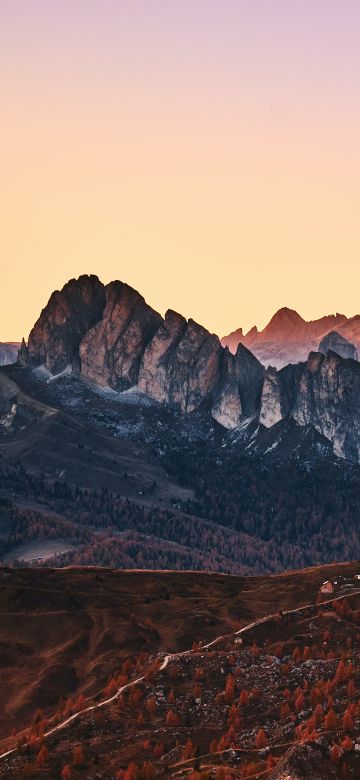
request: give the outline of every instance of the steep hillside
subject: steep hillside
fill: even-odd
[[[13,367],[0,370],[0,539],[0,560],[17,565],[106,565],[122,568],[163,568],[223,571],[236,574],[273,572],[359,556],[358,509],[360,498],[360,467],[335,458],[329,441],[309,423],[300,425],[288,414],[270,427],[252,417],[251,425],[228,432],[217,423],[206,409],[186,415],[174,413],[138,392],[108,393],[86,385],[81,378],[69,374],[47,382],[31,370]],[[302,370],[281,378],[281,387],[288,400],[299,396],[290,389]],[[269,391],[267,408],[271,411],[272,397]],[[350,401],[345,406],[348,415]]]

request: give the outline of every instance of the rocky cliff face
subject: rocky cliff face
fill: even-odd
[[[212,395],[219,382],[222,350],[218,337],[212,334],[191,319],[187,322],[182,316],[172,311],[168,311],[162,324],[145,350],[141,364],[139,376],[139,389],[154,399],[186,413],[193,411]]]
[[[174,358],[179,345],[187,329],[187,320],[179,314],[171,310],[168,310],[162,323],[158,329],[155,336],[145,349],[141,363],[138,382],[140,390],[160,403],[165,403],[168,399],[168,389],[169,381],[173,372]]]
[[[105,303],[105,288],[96,276],[84,276],[69,281],[61,291],[55,291],[51,296],[47,305],[42,311],[30,334],[28,344],[28,363],[32,366],[44,365],[52,373],[59,373],[69,365],[75,368],[79,368],[79,345],[82,338],[92,325],[100,319]]]
[[[294,367],[290,365],[278,372],[274,369],[268,370],[265,378],[261,403],[260,420],[264,426],[271,427],[289,414],[301,426],[311,425],[332,443],[335,454],[356,462],[360,462],[360,364],[352,360],[345,360],[336,353],[328,352],[325,356],[319,353],[311,353],[306,363]]]
[[[330,331],[321,341],[319,345],[319,352],[326,355],[328,351],[332,351],[346,359],[358,360],[358,353],[355,346],[343,336],[335,331]]]
[[[137,383],[141,359],[145,348],[162,322],[161,316],[147,305],[143,297],[129,286],[116,280],[106,287],[106,302],[101,319],[91,328],[87,332],[80,344],[79,351],[82,376],[100,385],[106,385],[116,390],[125,390]]]
[[[299,384],[303,369],[304,364],[293,365],[291,364],[278,371],[274,367],[269,367],[266,372],[262,390],[260,414],[260,422],[267,428],[276,424],[292,411],[296,401]]]
[[[295,420],[301,425],[311,422],[316,428],[321,433],[332,442],[335,454],[356,461],[360,461],[360,364],[349,360],[345,360],[335,353],[329,351],[325,357],[318,353],[310,355],[302,375],[296,400],[292,413]]]
[[[221,375],[212,410],[213,417],[224,427],[228,429],[233,429],[240,424],[242,420],[258,414],[264,377],[264,368],[249,350],[245,346],[239,344],[236,355],[232,355],[226,347],[223,353]]]
[[[271,427],[285,417],[289,410],[285,390],[280,373],[274,367],[269,367],[266,372],[262,390],[261,401],[260,422],[267,428]]]

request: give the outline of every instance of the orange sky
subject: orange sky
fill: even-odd
[[[1,167],[0,194],[0,340],[19,339],[28,332],[52,291],[80,273],[97,273],[105,283],[117,277],[139,289],[150,304],[163,314],[168,306],[196,319],[220,336],[239,326],[264,325],[277,308],[284,305],[296,308],[306,319],[337,311],[349,314],[360,313],[359,212],[360,194],[359,5],[351,0],[343,4],[319,2],[288,3],[277,0],[179,2],[150,2],[116,3],[112,0],[56,4],[37,0],[16,0],[0,13]]]

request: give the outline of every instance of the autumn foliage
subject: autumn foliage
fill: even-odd
[[[265,732],[263,728],[260,728],[256,735],[255,740],[255,744],[257,749],[260,749],[268,746],[268,739]]]

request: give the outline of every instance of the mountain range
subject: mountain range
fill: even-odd
[[[360,339],[360,317],[348,320],[340,314],[306,324],[295,312],[285,309],[278,312],[262,333],[252,337],[260,343],[281,344],[287,350],[302,341],[302,349],[320,339],[320,351],[311,351],[302,362],[288,364],[280,369],[264,366],[248,346],[238,342],[235,353],[216,336],[194,321],[170,310],[163,317],[151,308],[140,294],[123,282],[116,281],[104,286],[96,276],[83,276],[68,282],[61,291],[54,292],[30,333],[28,344],[23,341],[19,354],[19,365],[45,372],[48,378],[67,372],[73,372],[92,385],[118,393],[135,391],[176,413],[186,415],[205,409],[222,428],[233,432],[254,451],[263,450],[264,433],[271,428],[272,440],[265,449],[274,452],[284,439],[288,440],[289,422],[321,450],[329,443],[336,455],[356,463],[360,461],[360,364],[357,360],[356,339]],[[353,338],[351,343],[343,336],[344,331]],[[308,435],[309,426],[315,433]]]
[[[255,325],[245,335],[240,327],[221,339],[222,346],[227,346],[234,355],[240,343],[249,348],[265,367],[270,365],[279,369],[290,363],[305,362],[310,351],[317,351],[321,342],[330,332],[334,331],[353,345],[357,351],[360,351],[360,315],[349,318],[342,314],[328,315],[312,321],[306,321],[294,310],[285,307],[276,312],[264,329],[259,331]]]
[[[0,560],[35,565],[37,560],[58,565],[107,563],[118,567],[207,569],[235,573],[265,573],[347,558],[360,549],[356,510],[360,499],[360,364],[342,336],[331,330],[321,342],[323,351],[311,352],[305,362],[267,370],[245,345],[239,344],[235,356],[202,326],[170,310],[164,317],[153,310],[139,293],[118,280],[105,286],[95,276],[83,276],[53,293],[19,352],[18,364],[0,367],[0,498],[6,502],[0,532]]]

